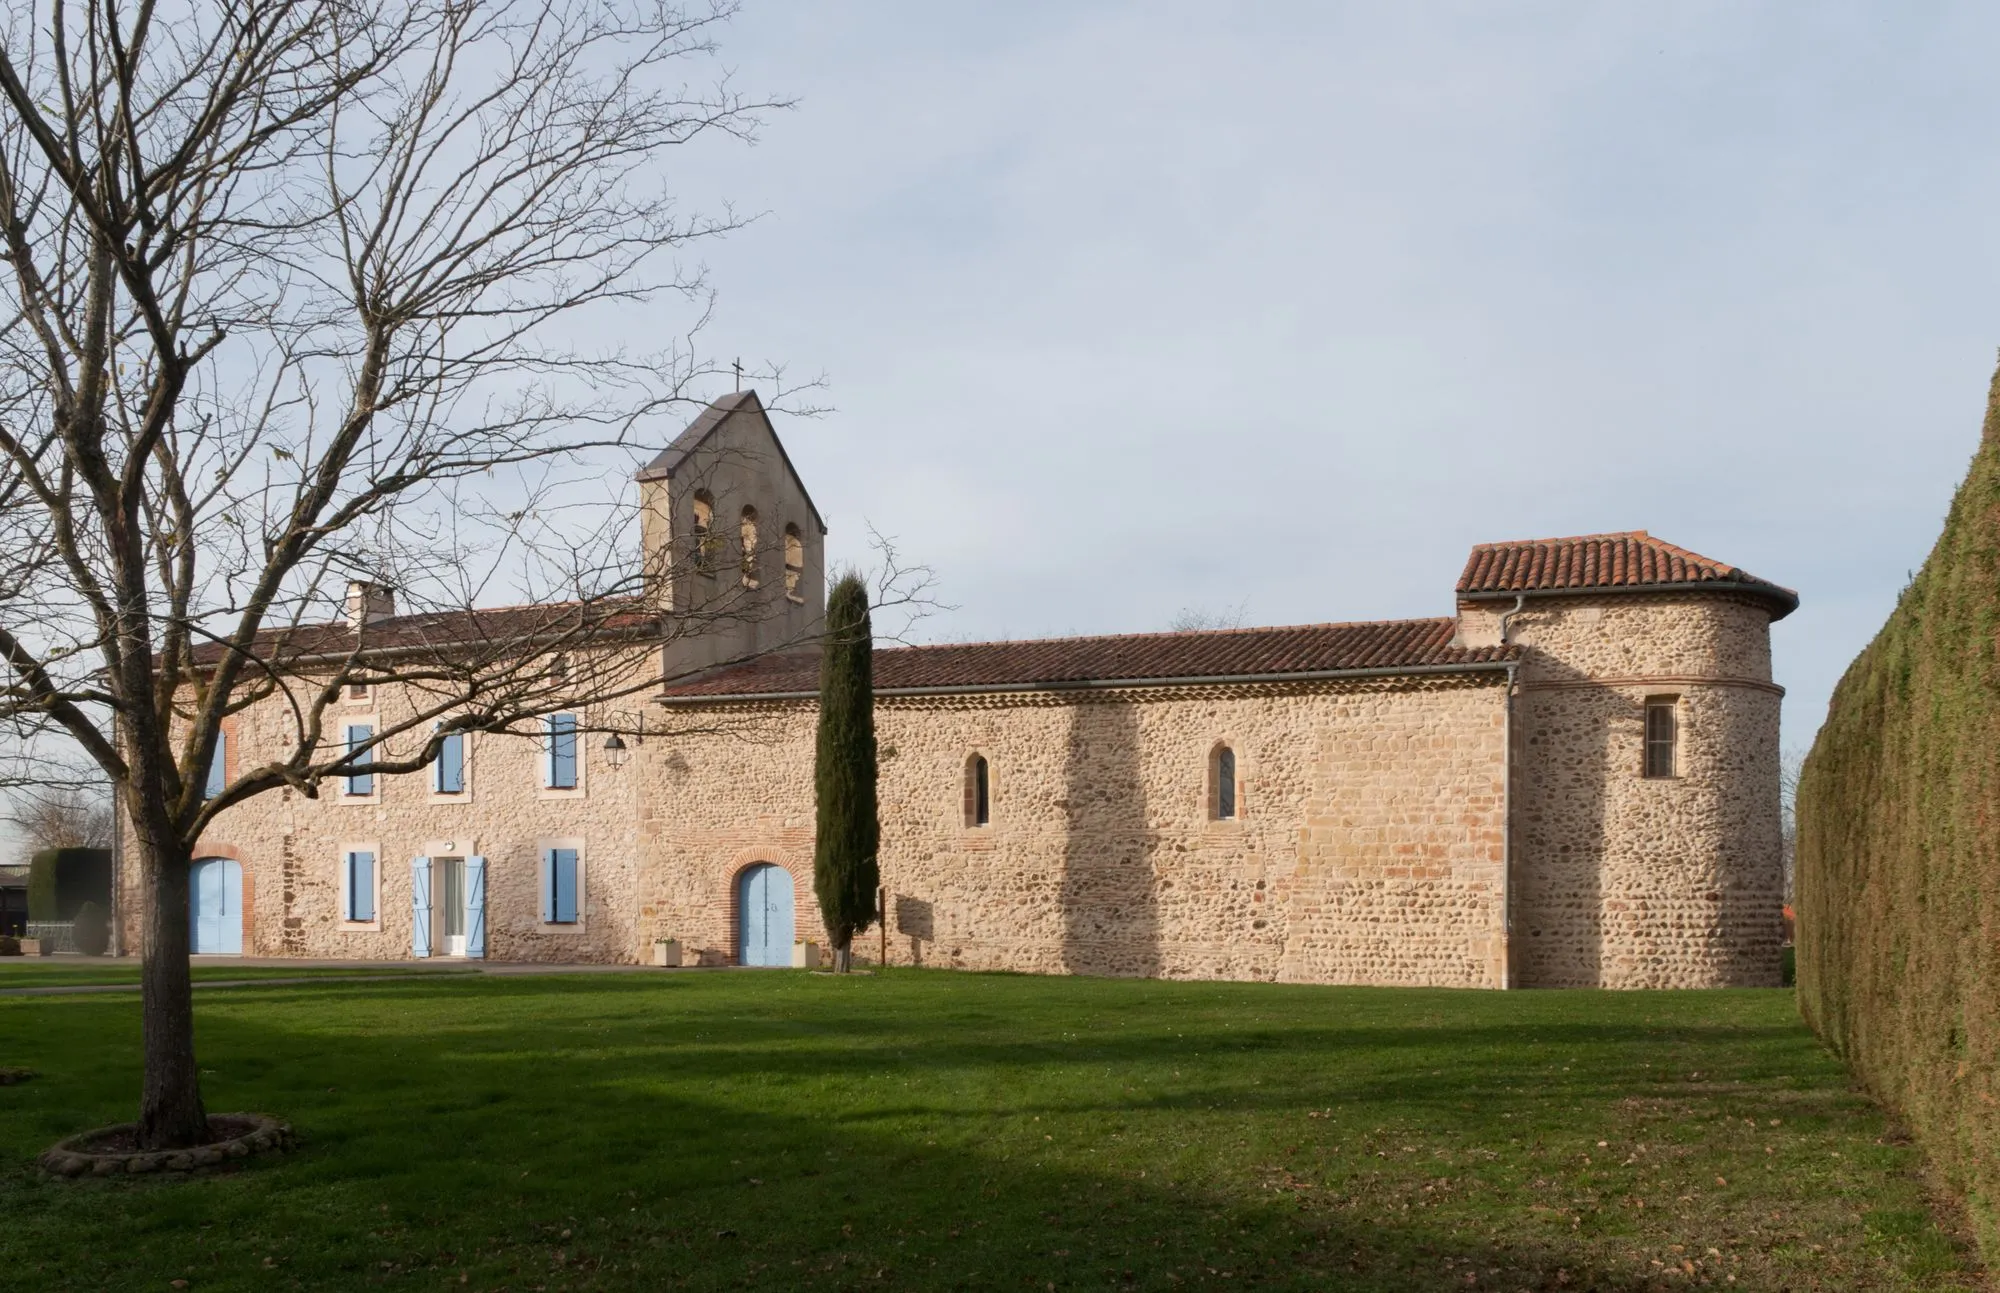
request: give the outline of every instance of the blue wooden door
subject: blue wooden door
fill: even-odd
[[[242,877],[240,864],[230,859],[206,859],[195,862],[190,879],[191,951],[203,954],[240,954],[242,950]]]
[[[750,966],[790,966],[794,935],[794,899],[792,878],[786,870],[774,864],[762,863],[747,869],[739,879],[739,902],[742,964]]]

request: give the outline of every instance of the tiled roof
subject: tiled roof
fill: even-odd
[[[1501,664],[1516,657],[1512,647],[1457,648],[1450,645],[1456,626],[1452,618],[886,648],[875,652],[874,681],[877,692],[1071,686],[1149,680],[1203,680],[1377,670],[1398,671]],[[675,684],[665,691],[669,698],[808,694],[818,691],[818,653],[796,652],[765,658]]]
[[[359,643],[365,651],[396,651],[449,648],[458,654],[487,644],[498,645],[536,639],[554,646],[600,634],[660,632],[660,615],[636,597],[588,603],[567,602],[405,615],[370,622],[359,636],[343,621],[267,630],[257,636],[254,652],[261,658],[295,660],[310,657],[347,654]],[[223,646],[210,642],[195,649],[196,663],[209,666],[222,659]]]
[[[1712,585],[1760,596],[1772,606],[1778,619],[1798,606],[1795,592],[1731,566],[1652,537],[1644,530],[1478,545],[1473,549],[1456,589],[1461,596],[1471,597],[1536,592],[1599,589],[1642,589],[1667,585]]]

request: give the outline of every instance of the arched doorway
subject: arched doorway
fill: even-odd
[[[243,925],[242,870],[238,861],[222,858],[197,859],[192,868],[190,879],[190,917],[191,951],[200,954],[241,954]]]
[[[748,966],[790,966],[794,937],[794,893],[792,876],[782,867],[769,863],[757,863],[742,871],[738,881],[739,942],[741,964]]]

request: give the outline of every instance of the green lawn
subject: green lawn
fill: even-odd
[[[1883,1289],[1972,1287],[1967,1256],[1927,1213],[1917,1160],[1797,1022],[1789,992],[1622,993],[1401,991],[1041,978],[909,971],[846,980],[791,972],[448,979],[241,989],[197,998],[209,1107],[282,1113],[306,1138],[301,1152],[202,1180],[45,1181],[29,1159],[64,1133],[128,1116],[137,1084],[138,1004],[126,996],[0,999],[0,1062],[34,1066],[44,1077],[0,1093],[0,1283],[25,1289],[281,1289],[1024,1288],[1577,1289]]]

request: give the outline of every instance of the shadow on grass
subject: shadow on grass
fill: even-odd
[[[293,1160],[197,1182],[49,1183],[19,1167],[0,1178],[0,1265],[43,1286],[131,1286],[188,1277],[196,1288],[350,1287],[457,1279],[479,1288],[934,1288],[1258,1286],[1349,1289],[1655,1288],[1646,1272],[1596,1268],[1561,1216],[1479,1206],[1470,1174],[1456,1168],[1327,1170],[1354,1133],[1306,1116],[1326,1104],[1366,1110],[1374,1120],[1493,1121],[1496,1106],[1466,1097],[1552,1076],[1544,1045],[1569,1053],[1746,1044],[1752,1056],[1798,1046],[1798,1029],[1432,1023],[1323,1025],[1299,1016],[1263,1025],[1249,1044],[1142,989],[1054,988],[1016,1000],[1008,984],[987,995],[976,1026],[917,1015],[931,984],[888,981],[894,991],[841,997],[784,983],[679,984],[533,979],[252,992],[198,1004],[210,1108],[278,1111],[298,1124],[309,1146]],[[137,1011],[131,1001],[71,999],[2,1017],[47,1080],[33,1099],[0,1099],[5,1151],[17,1164],[61,1133],[123,1117],[136,1085]],[[1119,1007],[1133,1035],[1069,1033],[1063,1020]],[[1643,1073],[1596,1086],[1598,1102],[1652,1089]],[[1442,1015],[1494,1014],[1492,999],[1441,1004]],[[1204,992],[1226,1012],[1238,997]]]

